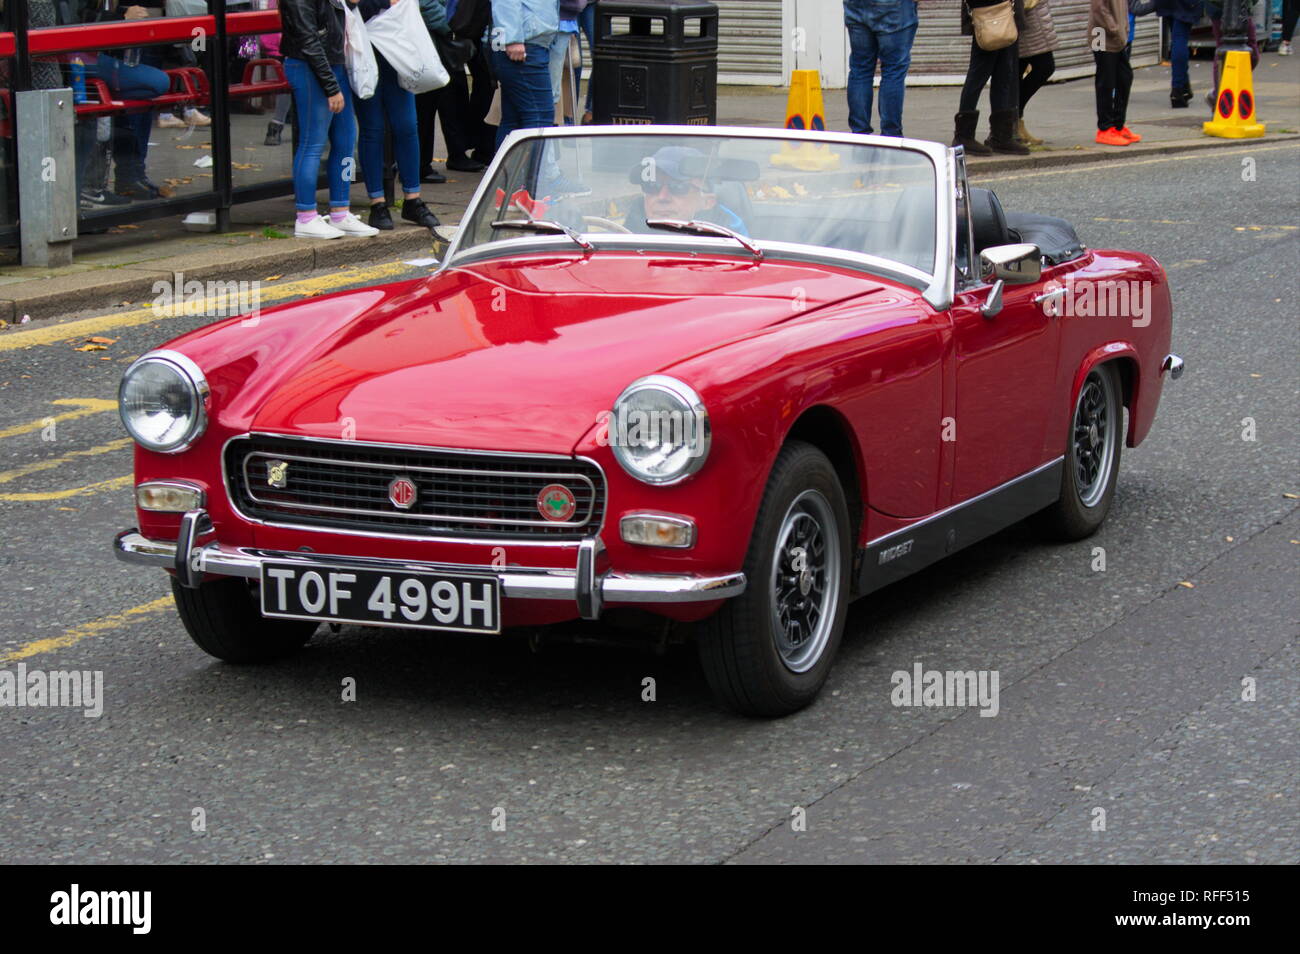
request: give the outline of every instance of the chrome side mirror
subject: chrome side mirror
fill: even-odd
[[[980,253],[980,268],[982,280],[993,283],[986,301],[981,308],[981,314],[986,318],[994,318],[1002,309],[1002,292],[1005,283],[1025,284],[1039,281],[1041,276],[1041,250],[1035,245],[1026,243],[988,247]]]
[[[1041,252],[1037,245],[1026,243],[989,247],[980,252],[981,277],[986,281],[1001,281],[1011,284],[1023,284],[1039,281],[1041,276]]]

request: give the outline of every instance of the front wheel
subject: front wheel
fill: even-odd
[[[1105,520],[1114,497],[1123,438],[1124,415],[1119,375],[1113,362],[1092,369],[1082,384],[1071,419],[1059,500],[1042,514],[1049,534],[1064,540],[1080,540],[1093,534]]]
[[[174,601],[185,628],[196,645],[214,657],[231,663],[246,663],[267,661],[292,654],[305,644],[318,626],[312,622],[266,618],[261,615],[250,586],[243,579],[227,578],[204,582],[196,588],[185,587],[173,578],[172,587]]]
[[[698,643],[701,666],[717,699],[730,709],[751,716],[781,716],[811,704],[826,680],[841,639],[847,607],[849,574],[851,569],[849,518],[844,493],[832,464],[815,446],[793,441],[783,448],[774,466],[758,514],[744,569],[747,581],[746,592],[730,600],[704,624]]]

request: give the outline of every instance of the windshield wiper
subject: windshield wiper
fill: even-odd
[[[595,247],[577,231],[564,224],[550,220],[538,219],[495,220],[489,224],[493,229],[499,228],[557,234],[564,234],[586,251],[593,251]]]
[[[763,252],[750,239],[738,232],[725,226],[710,222],[699,220],[659,219],[646,219],[646,226],[703,235],[710,235],[733,238],[754,255],[755,261],[763,261]]]

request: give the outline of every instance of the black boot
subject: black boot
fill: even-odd
[[[369,219],[369,226],[385,231],[394,229],[394,225],[390,211],[385,203],[381,202],[376,204],[372,204],[370,208]]]
[[[1193,97],[1193,92],[1189,84],[1184,86],[1172,89],[1170,94],[1171,108],[1188,108],[1189,103]]]
[[[424,227],[432,233],[440,223],[437,217],[420,198],[404,199],[401,214],[402,219]]]
[[[976,139],[976,134],[979,116],[978,110],[969,112],[958,112],[955,116],[955,134],[952,142],[952,146],[962,146],[967,155],[985,156],[990,155],[993,151]]]
[[[995,110],[990,113],[990,127],[991,133],[985,144],[994,152],[1018,155],[1030,155],[1029,147],[1017,139],[1015,134],[1018,115],[1017,110]]]
[[[282,142],[282,138],[283,124],[272,120],[268,125],[264,145],[269,146],[279,146]]]

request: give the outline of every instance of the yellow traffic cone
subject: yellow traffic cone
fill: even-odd
[[[792,70],[785,125],[787,129],[825,130],[824,104],[818,70]],[[840,161],[839,155],[830,151],[830,146],[808,143],[797,144],[783,144],[781,152],[771,155],[770,160],[774,166],[805,171],[824,171],[838,168]]]
[[[1249,51],[1232,50],[1226,52],[1222,70],[1221,80],[1213,119],[1203,124],[1203,133],[1213,136],[1236,139],[1260,137],[1265,135],[1266,126],[1255,119],[1255,103]]]

